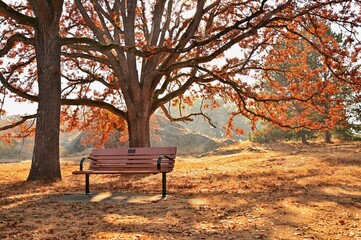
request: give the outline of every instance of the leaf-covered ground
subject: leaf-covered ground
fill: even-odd
[[[296,143],[287,143],[268,145],[254,145],[247,142],[201,158],[191,157],[177,157],[175,170],[168,175],[168,191],[170,196],[165,200],[157,200],[160,190],[161,175],[127,177],[112,175],[91,177],[91,187],[94,192],[128,193],[132,196],[136,195],[149,197],[142,201],[130,201],[94,202],[58,200],[62,196],[82,194],[84,182],[83,176],[74,176],[70,173],[78,168],[78,163],[72,159],[62,160],[63,180],[50,186],[40,183],[31,183],[25,182],[30,166],[30,162],[0,164],[0,239],[241,239],[361,239],[361,143],[337,143],[333,144],[313,143],[309,145],[303,145]]]

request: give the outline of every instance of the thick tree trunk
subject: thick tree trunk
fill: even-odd
[[[28,181],[39,180],[49,182],[61,180],[61,174],[59,156],[60,113],[61,103],[61,87],[60,60],[61,48],[59,34],[59,20],[62,8],[59,1],[58,9],[54,10],[51,4],[48,9],[40,2],[34,1],[33,6],[38,19],[35,30],[35,47],[38,73],[39,97],[35,138],[31,169],[28,177]],[[49,12],[55,10],[58,12]]]
[[[329,130],[326,130],[324,133],[325,144],[326,143],[332,143],[331,139],[332,137],[332,136]]]
[[[128,110],[128,123],[127,121],[128,126],[129,142],[129,147],[150,147],[150,115],[149,117],[148,111],[141,111],[139,112],[130,110],[129,112]]]

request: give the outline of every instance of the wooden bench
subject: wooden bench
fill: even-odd
[[[173,170],[176,156],[176,147],[152,147],[150,148],[119,148],[97,149],[93,149],[89,156],[81,159],[80,164],[80,170],[72,172],[75,174],[85,174],[85,194],[90,194],[89,177],[92,174],[153,174],[162,173],[162,198],[166,197],[166,174]],[[85,170],[83,168],[83,162],[89,158],[90,162],[89,169]]]

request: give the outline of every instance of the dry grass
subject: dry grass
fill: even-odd
[[[361,143],[337,143],[329,145],[318,143],[313,143],[307,146],[295,143],[286,143],[270,145],[252,145],[246,142],[230,149],[223,149],[223,153],[234,153],[230,155],[210,155],[201,158],[179,157],[176,162],[176,168],[168,177],[168,189],[170,197],[165,200],[134,203],[117,202],[111,203],[48,201],[47,198],[72,193],[82,193],[84,182],[83,177],[70,174],[79,167],[74,161],[62,161],[63,181],[47,186],[41,183],[32,183],[24,182],[30,166],[30,162],[0,164],[0,239],[361,239]],[[142,193],[152,196],[159,194],[160,188],[160,175],[122,177],[124,176],[92,176],[91,190],[98,192],[123,192]]]

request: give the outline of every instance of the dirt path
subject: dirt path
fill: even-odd
[[[91,179],[92,190],[96,192],[130,192],[129,197],[138,194],[145,196],[143,201],[133,202],[116,201],[112,202],[58,201],[49,199],[67,194],[82,194],[84,181],[81,176],[74,176],[70,173],[79,166],[71,160],[62,162],[63,181],[49,187],[39,183],[24,183],[30,166],[29,162],[0,164],[0,239],[361,239],[361,143],[338,143],[329,145],[316,143],[306,146],[294,143],[287,143],[268,145],[253,145],[245,143],[217,152],[221,155],[210,155],[201,158],[179,157],[176,162],[176,168],[168,177],[169,198],[161,201],[156,200],[160,190],[161,175],[124,177],[120,176],[96,176]]]

